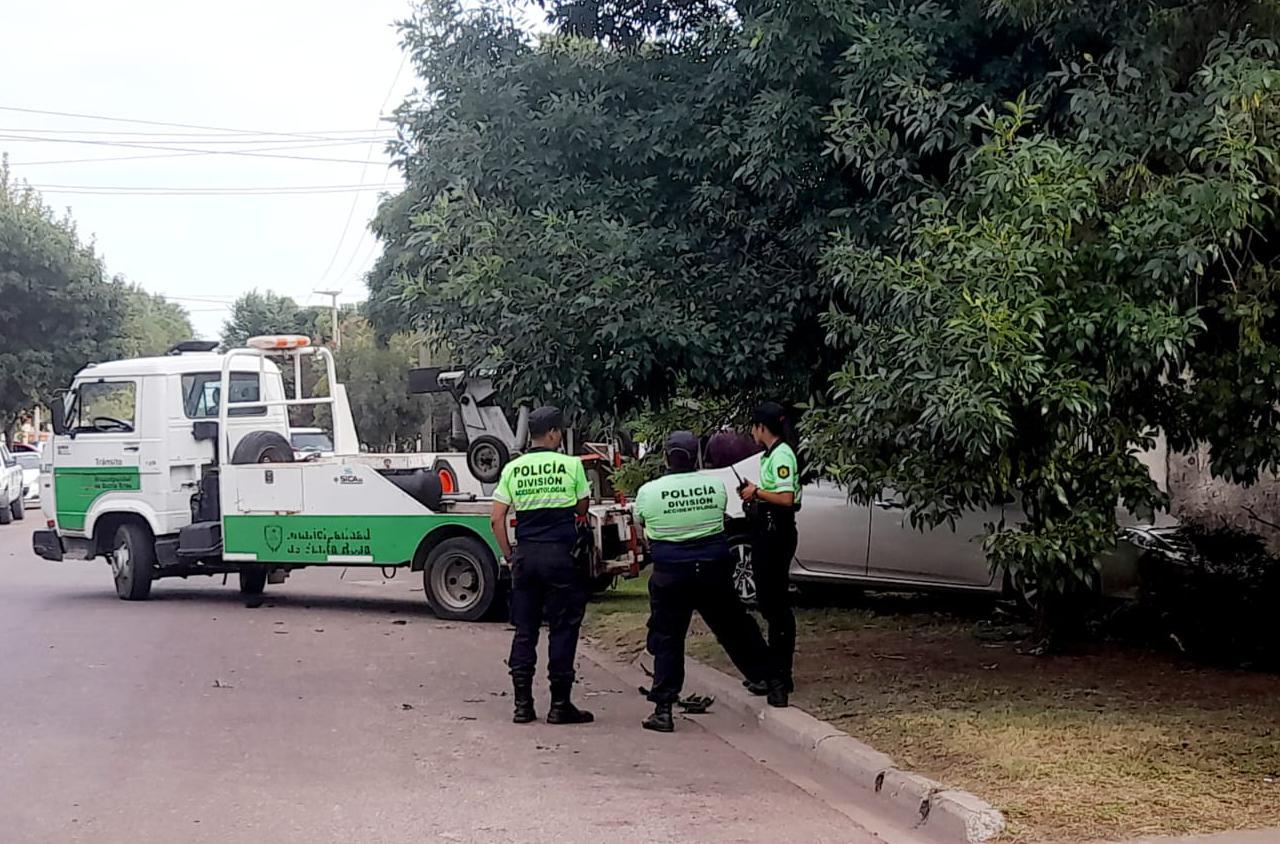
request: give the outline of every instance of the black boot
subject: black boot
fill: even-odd
[[[591,712],[579,709],[570,702],[572,683],[557,682],[552,684],[551,691],[551,705],[545,721],[549,724],[561,725],[590,723],[594,721],[594,717]]]
[[[675,728],[672,713],[672,703],[657,703],[653,713],[641,723],[644,729],[667,733],[673,732]]]
[[[531,682],[515,682],[514,687],[514,709],[513,722],[519,724],[529,723],[537,720]]]
[[[767,681],[763,680],[752,681],[750,680],[744,680],[742,684],[749,693],[756,696],[763,696],[767,694],[769,690],[769,685]]]
[[[766,702],[769,706],[777,708],[786,708],[789,704],[789,694],[786,680],[781,678],[768,681],[767,696]]]

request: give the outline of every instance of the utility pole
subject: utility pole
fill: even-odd
[[[314,290],[313,293],[324,296],[329,296],[331,300],[332,328],[333,334],[333,345],[335,351],[340,350],[341,341],[339,327],[339,312],[336,297],[343,291],[339,290]]]

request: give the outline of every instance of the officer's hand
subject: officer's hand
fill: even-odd
[[[738,492],[741,500],[748,501],[754,498],[758,489],[756,485],[750,482],[746,482],[739,488]]]

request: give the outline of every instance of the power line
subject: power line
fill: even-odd
[[[150,160],[167,158],[186,157],[213,154],[220,151],[214,150],[190,150],[192,151],[122,156],[110,156],[68,159],[29,161],[11,161],[11,165],[27,167],[47,165],[139,160]],[[321,143],[301,144],[291,145],[295,142],[287,142],[291,146],[263,148],[265,152],[286,149],[309,149],[323,147],[351,145],[373,141],[333,141]],[[261,150],[249,150],[250,153]]]
[[[298,195],[374,191],[401,188],[399,183],[383,183],[378,184],[326,185],[269,186],[217,187],[150,187],[71,185],[51,185],[30,184],[25,186],[42,193],[129,196],[230,196],[257,195]]]
[[[0,106],[0,111],[4,111],[102,121],[201,130],[227,133],[284,136],[296,137],[314,140],[325,139],[312,134],[295,132],[276,132],[212,126],[141,119],[124,118],[81,113],[45,110],[8,106]]]
[[[289,159],[343,163],[362,164],[367,167],[368,160],[330,158],[324,157],[300,156],[242,150],[200,150],[187,147],[176,147],[131,143],[44,137],[40,138],[16,138],[9,136],[0,135],[0,140],[36,140],[53,143],[64,143],[118,147],[133,149],[151,149],[172,152],[195,152],[214,155],[230,155],[282,159]]]
[[[320,278],[319,284],[323,285],[333,267],[345,241],[351,225],[358,202],[358,195],[353,197],[341,234],[334,251]],[[408,59],[408,54],[406,51],[379,108],[379,116],[384,112],[403,71]],[[374,151],[370,149],[359,178],[363,180]],[[349,259],[340,276],[345,273],[351,262]]]
[[[15,127],[0,130],[5,132],[51,134],[103,135],[110,136],[172,137],[191,142],[198,142],[198,138],[226,138],[227,129],[220,133],[206,132],[163,132],[85,129],[59,129],[43,127]],[[300,134],[335,138],[342,135],[369,135],[370,129],[337,129],[335,130],[311,130]],[[264,132],[251,134],[259,134],[264,137],[274,137],[281,133]],[[385,130],[374,130],[392,136],[396,133],[389,128]],[[292,138],[284,138],[279,142],[289,142]],[[234,142],[252,143],[252,140]]]
[[[359,144],[390,140],[394,137],[389,134],[377,134],[368,131],[361,137],[333,138],[310,140],[301,144],[298,139],[288,138],[271,139],[267,137],[231,138],[221,137],[207,140],[199,139],[151,140],[147,141],[117,140],[98,138],[72,138],[52,137],[48,135],[13,135],[11,130],[0,128],[0,133],[14,141],[39,143],[44,142],[106,145],[130,148],[150,148],[154,145],[176,143],[204,146],[223,145],[252,145],[269,144],[273,148],[289,148],[296,146],[303,148],[320,144]]]

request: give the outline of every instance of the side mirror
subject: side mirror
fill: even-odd
[[[69,433],[66,421],[66,394],[59,394],[50,399],[48,403],[50,409],[51,423],[54,434],[60,436],[64,436]]]
[[[193,423],[192,432],[193,439],[197,441],[216,441],[218,434],[218,423],[215,421],[202,420]]]

